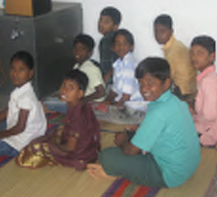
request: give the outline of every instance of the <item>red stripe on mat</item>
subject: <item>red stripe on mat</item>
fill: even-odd
[[[52,119],[58,116],[59,115],[61,114],[57,112],[53,113],[52,113],[48,115],[48,119]]]
[[[121,194],[123,194],[125,190],[128,186],[130,183],[130,181],[126,180],[124,180],[124,182],[122,184],[112,196],[113,197],[119,197],[123,195]]]
[[[149,191],[150,191],[150,187],[140,186],[139,186],[137,190],[133,193],[131,197],[142,197],[146,196]]]
[[[0,156],[0,162],[4,161],[3,160],[7,158],[6,156]]]
[[[53,124],[48,123],[47,127],[47,131],[48,130],[55,125]]]

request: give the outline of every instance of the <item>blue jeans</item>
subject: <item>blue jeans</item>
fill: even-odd
[[[5,142],[1,140],[0,141],[0,156],[6,156],[13,157],[18,155],[19,153],[18,151]]]
[[[66,102],[64,102],[60,100],[56,97],[48,97],[47,99],[43,101],[44,105],[46,106],[48,110],[53,111],[59,112],[65,114],[66,114],[67,109],[67,105]]]
[[[5,142],[1,140],[0,141],[0,156],[6,156],[13,157],[18,155],[19,153],[18,151]],[[6,129],[6,122],[4,121],[5,122],[1,122],[0,125],[0,132]]]
[[[0,124],[0,132],[6,129],[6,121],[2,122]]]

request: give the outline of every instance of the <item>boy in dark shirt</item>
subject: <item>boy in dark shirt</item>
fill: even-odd
[[[113,52],[112,47],[112,38],[114,33],[118,28],[121,21],[121,13],[116,8],[112,7],[106,7],[101,11],[99,20],[98,25],[98,30],[103,36],[101,40],[100,41],[99,47],[100,59],[100,66],[103,76],[106,85],[111,84],[112,82],[112,63],[117,59],[117,55]]]

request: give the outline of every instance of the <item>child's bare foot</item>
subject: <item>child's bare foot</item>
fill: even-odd
[[[111,180],[115,180],[117,177],[107,175],[105,171],[103,169],[101,164],[88,164],[87,166],[87,170],[90,175],[95,179],[99,180],[104,179]]]

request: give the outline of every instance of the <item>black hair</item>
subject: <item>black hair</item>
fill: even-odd
[[[116,31],[113,36],[112,42],[114,45],[117,36],[120,35],[124,36],[129,44],[132,46],[134,46],[134,38],[131,32],[130,32],[126,29],[120,29]]]
[[[161,14],[163,15],[159,15],[154,21],[154,25],[159,24],[164,26],[170,29],[174,28],[173,27],[173,22],[171,16],[170,16],[166,14]]]
[[[18,60],[22,61],[31,71],[34,67],[34,60],[31,54],[25,51],[19,51],[14,54],[12,56],[10,60],[10,64],[11,63],[15,60]]]
[[[119,10],[113,7],[107,7],[105,8],[101,11],[100,16],[109,16],[112,20],[115,25],[119,25],[121,21],[121,14]]]
[[[210,54],[213,53],[215,53],[216,50],[215,41],[212,37],[204,35],[200,35],[202,36],[198,36],[193,39],[191,43],[191,47],[195,45],[199,45],[206,49]]]
[[[138,65],[136,69],[135,76],[138,80],[139,79],[143,78],[144,75],[149,73],[150,74],[155,77],[159,79],[160,81],[165,82],[166,79],[170,78],[170,68],[169,64],[166,60],[166,59],[161,58],[157,57],[149,57],[141,61]]]
[[[84,34],[80,34],[76,36],[74,40],[73,45],[74,46],[78,43],[80,43],[84,45],[90,52],[93,51],[95,44],[94,40],[93,39],[90,35]]]
[[[73,69],[73,70],[68,72],[64,78],[65,79],[69,79],[73,81],[76,81],[79,87],[79,89],[84,91],[84,93],[88,85],[88,79],[87,75],[83,72],[77,69]]]

